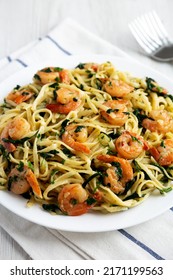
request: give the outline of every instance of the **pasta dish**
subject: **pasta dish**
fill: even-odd
[[[47,67],[38,71],[34,76],[32,82],[24,86],[18,85],[7,95],[0,107],[0,189],[10,191],[17,195],[21,195],[26,198],[28,207],[37,202],[43,209],[52,213],[74,216],[85,214],[89,211],[116,212],[126,210],[140,204],[154,192],[158,195],[162,195],[172,190],[173,170],[173,96],[152,78],[146,77],[142,78],[134,77],[130,73],[119,71],[111,62],[99,63],[81,63],[73,69],[65,69],[58,67]]]

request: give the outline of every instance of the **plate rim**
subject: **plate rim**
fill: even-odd
[[[36,224],[54,229],[59,230],[74,232],[85,232],[89,233],[100,232],[104,232],[116,230],[129,227],[134,226],[147,221],[156,217],[160,215],[173,206],[173,191],[165,195],[167,203],[163,209],[158,209],[158,211],[152,213],[150,217],[143,217],[141,220],[137,219],[133,221],[129,220],[126,224],[122,223],[119,223],[119,226],[113,224],[106,227],[102,224],[100,227],[94,226],[94,223],[92,228],[83,228],[83,223],[82,225],[78,223],[78,226],[76,226],[76,220],[81,222],[82,217],[89,217],[88,221],[89,220],[93,223],[91,217],[92,213],[88,213],[84,215],[80,216],[71,217],[67,216],[56,215],[57,221],[60,220],[57,218],[61,216],[60,221],[65,219],[70,221],[70,226],[71,227],[67,226],[68,222],[60,225],[47,222],[43,221],[43,219],[36,219],[29,216],[29,212],[33,214],[34,209],[41,209],[36,205],[32,207],[31,211],[26,210],[24,205],[25,212],[20,213],[18,208],[14,208],[11,203],[10,206],[5,204],[3,199],[10,196],[12,198],[15,196],[15,201],[21,198],[17,197],[11,193],[5,190],[6,191],[0,190],[0,203],[6,208],[13,213],[23,218],[28,221],[32,222]],[[139,67],[142,67],[142,70],[149,71],[153,73],[157,76],[159,76],[159,83],[161,78],[162,79],[169,83],[173,87],[173,82],[167,77],[161,73],[155,70],[151,69],[151,67],[142,64],[136,61],[129,57],[123,57],[108,55],[74,55],[66,57],[61,57],[63,63],[58,61],[53,64],[59,64],[63,66],[62,64],[71,63],[76,65],[82,61],[85,62],[98,62],[111,61],[116,68],[116,62],[121,64],[125,63],[132,64]],[[12,75],[0,83],[0,89],[8,89],[7,84],[9,84],[10,86],[9,90],[15,78],[21,75],[22,77],[26,75],[26,78],[29,79],[28,75],[32,72],[37,70],[46,65],[49,65],[53,63],[51,60],[47,61],[47,60],[39,64],[34,64],[20,70],[16,73]],[[104,220],[107,215],[111,216],[115,216],[115,222],[116,220],[116,216],[122,216],[126,212],[134,212],[134,209],[138,209],[151,198],[150,196],[149,198],[139,205],[135,207],[119,213],[112,213],[104,214]],[[50,213],[43,211],[41,215],[50,217]],[[168,197],[172,197],[172,202],[168,204],[169,200]],[[125,71],[124,69],[120,69],[117,67],[119,71]],[[22,199],[22,200],[26,205],[26,200]],[[30,77],[29,84],[32,80],[32,77]],[[161,195],[157,198],[160,200],[162,196]],[[97,218],[102,214],[98,213]],[[28,211],[28,214],[22,214]],[[129,72],[133,75],[133,71]],[[141,211],[137,211],[137,213],[142,211],[142,208]],[[140,74],[138,77],[141,78]],[[17,81],[16,84],[19,82],[21,81]],[[73,221],[75,221],[73,226]]]

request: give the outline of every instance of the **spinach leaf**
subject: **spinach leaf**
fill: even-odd
[[[85,63],[80,63],[74,68],[84,69],[85,65]]]
[[[9,159],[9,154],[8,153],[2,144],[0,144],[0,151],[5,159]]]
[[[70,159],[73,155],[73,154],[68,148],[64,147],[63,146],[62,152],[68,156]]]
[[[42,157],[45,159],[51,158],[52,157],[58,154],[60,152],[56,150],[51,150],[48,152],[41,152],[40,155]]]
[[[142,127],[142,121],[147,118],[148,118],[148,116],[140,112],[142,111],[138,109],[135,109],[133,112],[133,114],[137,117],[139,125],[139,127]]]
[[[65,131],[65,128],[70,120],[68,119],[67,119],[62,122],[59,136],[61,138]]]
[[[42,208],[47,211],[50,212],[59,213],[60,211],[60,209],[57,204],[42,204]]]
[[[117,173],[119,180],[121,179],[123,175],[122,172],[121,164],[118,162],[112,162],[112,166],[116,167],[115,172]]]
[[[102,173],[101,172],[97,172],[92,175],[87,179],[85,181],[82,185],[83,188],[85,188],[90,181],[96,177],[99,177],[97,176],[101,177],[102,175]]]

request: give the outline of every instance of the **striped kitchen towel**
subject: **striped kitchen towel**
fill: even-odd
[[[173,208],[172,208],[156,218],[136,226],[125,229],[121,229],[116,231],[95,233],[80,233],[59,231],[43,227],[35,224],[15,215],[0,205],[0,222],[2,227],[28,254],[33,259],[41,260],[46,259],[61,259],[74,260],[81,259],[86,260],[90,259],[131,260],[154,260],[173,259],[173,236],[172,232],[173,224]],[[99,38],[86,30],[70,19],[66,20],[43,38],[40,38],[34,42],[14,53],[0,60],[0,81],[2,81],[14,73],[34,63],[39,63],[44,60],[53,60],[54,57],[59,57],[77,54],[107,54],[122,57],[126,56],[125,52],[105,41]]]

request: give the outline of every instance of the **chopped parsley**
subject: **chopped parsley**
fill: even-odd
[[[54,67],[54,71],[59,72],[61,72],[63,69],[64,68],[58,67]]]
[[[58,170],[52,170],[51,173],[50,183],[53,184],[55,183],[55,176],[54,176],[57,172],[58,174]]]
[[[106,112],[109,114],[113,112],[118,112],[120,110],[118,109],[108,109]]]
[[[139,165],[136,160],[133,160],[134,170],[136,172],[140,172],[142,170],[140,166]]]
[[[60,210],[60,209],[57,204],[42,204],[42,208],[47,211],[49,212],[53,212],[59,214]]]
[[[137,109],[136,108],[133,112],[133,114],[137,117],[138,121],[139,127],[142,127],[142,123],[144,119],[148,118],[148,116],[142,113],[141,110]]]
[[[142,145],[142,142],[136,137],[131,135],[132,141],[136,141]]]
[[[95,173],[88,178],[89,179],[86,179],[82,185],[83,188],[85,188],[90,181],[96,177],[101,177],[102,175],[102,173],[101,172],[97,172]]]
[[[2,144],[0,144],[0,151],[5,159],[9,159],[9,154],[8,153]]]
[[[20,161],[18,166],[17,169],[20,173],[21,172],[24,170],[24,163],[21,161]]]
[[[164,140],[162,140],[160,146],[164,148],[166,148],[165,145]]]
[[[33,172],[34,170],[34,166],[29,160],[28,162],[28,166]]]
[[[26,96],[30,94],[31,93],[27,91],[23,91],[22,94],[22,96]]]
[[[55,80],[58,84],[60,82],[60,78],[58,77],[56,77]]]
[[[56,150],[51,150],[48,152],[41,152],[40,155],[42,157],[45,159],[51,158],[52,157],[58,154],[60,152]]]
[[[74,68],[84,69],[85,67],[85,63],[80,63]]]
[[[84,90],[84,85],[82,84],[80,84],[79,88],[82,90]]]
[[[18,144],[22,144],[26,141],[32,138],[33,136],[29,137],[23,137],[25,138],[15,140],[11,138],[3,138],[2,140],[7,143]]]
[[[47,67],[49,68],[42,69],[41,71],[47,73],[51,73],[52,72],[51,68]]]
[[[13,182],[17,182],[19,178],[17,175],[13,175],[15,176],[10,176],[8,180],[8,189],[10,192],[12,185]]]
[[[167,187],[169,188],[165,188],[161,190],[160,191],[161,194],[167,193],[171,191],[172,191],[172,187]]]
[[[76,133],[81,132],[82,129],[86,127],[84,126],[80,125],[82,126],[77,126],[74,132]]]
[[[51,88],[56,88],[57,90],[58,86],[58,83],[56,82],[48,86]]]
[[[67,119],[63,121],[61,125],[61,128],[59,137],[60,137],[64,134],[65,130],[65,128],[70,120],[68,119]]]
[[[115,172],[117,173],[119,180],[121,179],[123,175],[121,165],[119,162],[112,162],[112,166],[116,167]]]
[[[35,74],[34,77],[34,79],[41,81],[41,79],[39,75],[37,74]]]
[[[14,87],[14,90],[16,90],[20,89],[21,86],[20,85],[16,85],[16,87]]]
[[[153,88],[155,88],[155,83],[156,83],[154,79],[146,77],[147,90],[151,90],[152,92]]]
[[[73,156],[72,152],[67,148],[65,146],[62,150],[63,153],[67,155],[67,157],[71,158]]]
[[[86,199],[87,205],[91,205],[95,203],[96,201],[97,200],[92,197],[88,197],[87,201]]]

